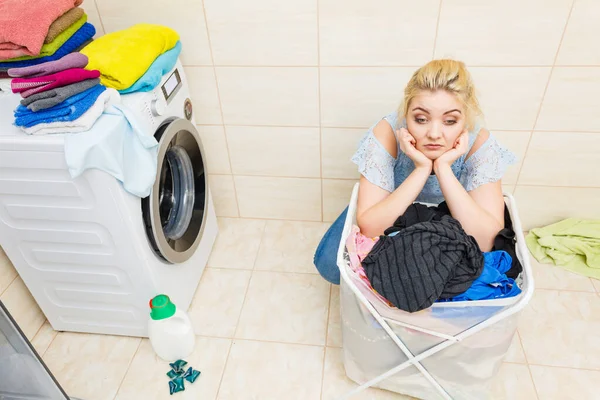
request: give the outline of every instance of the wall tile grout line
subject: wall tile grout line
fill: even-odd
[[[100,23],[101,26],[104,33],[105,35],[106,33],[106,29],[104,25],[102,17],[99,9],[98,2],[95,0],[94,3],[96,11],[97,12]]]
[[[238,217],[241,216],[239,200],[237,193],[235,178],[231,160],[231,152],[228,141],[227,129],[224,116],[223,107],[221,99],[219,82],[217,74],[217,69],[215,65],[209,26],[208,21],[205,4],[205,0],[202,0],[202,7],[205,24],[205,26],[209,48],[214,78],[217,94],[217,99],[219,104],[219,108],[224,134],[225,143],[228,154],[227,155],[230,170],[232,173],[232,183],[234,195],[236,202]]]
[[[442,4],[443,0],[439,0],[438,13],[435,31],[433,46],[431,59],[433,60],[435,57],[435,53],[437,44],[437,40],[439,32],[439,27],[441,16],[442,8]]]
[[[488,127],[491,133],[498,132],[519,132],[528,133],[537,132],[560,133],[579,133],[600,134],[600,130],[595,131],[591,130],[565,130],[529,129],[523,128],[519,129],[491,127]],[[221,124],[208,124],[196,123],[196,126],[215,127],[222,127],[226,126],[235,127],[247,127],[270,128],[293,128],[312,129],[319,128],[319,126],[284,125],[251,124],[240,124],[230,123],[225,125]],[[365,133],[370,127],[358,126],[321,126],[325,129],[340,129],[365,130]]]
[[[400,65],[393,64],[385,65],[315,65],[311,64],[303,65],[252,65],[242,64],[238,65],[218,64],[214,64],[215,67],[222,68],[290,68],[314,68],[318,67],[325,68],[350,68],[359,69],[408,68],[412,69],[419,68],[423,65],[410,65],[412,64]],[[600,64],[572,64],[574,65],[566,64],[512,64],[508,65],[484,64],[469,64],[467,68],[542,68],[546,67],[569,68],[596,68],[600,67]],[[211,67],[211,64],[183,64],[184,67]]]
[[[551,67],[548,79],[542,95],[536,117],[534,121],[532,129],[532,133],[528,141],[523,154],[522,161],[517,176],[516,182],[518,186],[520,180],[530,146],[533,140],[536,131],[536,126],[537,126],[546,95],[551,82],[558,57],[566,31],[568,27],[573,10],[575,2],[575,0],[572,0],[570,9],[563,30],[554,58],[552,67]]]
[[[317,66],[318,64],[317,72],[318,110],[319,132],[319,167],[321,190],[320,202],[321,222],[324,218],[324,197],[323,174],[323,145],[322,106],[321,83],[320,40],[320,9],[319,0],[316,0],[316,17],[317,39]]]

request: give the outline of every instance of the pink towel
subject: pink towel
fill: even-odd
[[[34,94],[88,79],[94,79],[100,77],[100,72],[96,70],[89,71],[84,69],[76,68],[59,72],[55,74],[32,78],[16,78],[11,81],[11,88],[14,93],[21,93],[22,97],[25,98]]]
[[[55,20],[69,10],[81,4],[83,0],[1,0],[0,5],[0,59],[8,59],[23,56],[34,56],[39,55],[50,26]]]
[[[47,75],[68,69],[75,68],[84,68],[88,62],[88,57],[80,53],[74,52],[76,53],[71,53],[57,60],[27,67],[13,68],[8,69],[8,75],[12,77],[35,77]]]

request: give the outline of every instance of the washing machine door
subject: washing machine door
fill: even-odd
[[[190,258],[198,246],[203,233],[208,202],[208,184],[205,169],[205,157],[199,134],[194,126],[186,119],[174,119],[160,127],[155,136],[159,143],[157,177],[150,195],[142,200],[142,209],[149,241],[157,255],[169,263],[182,263]]]

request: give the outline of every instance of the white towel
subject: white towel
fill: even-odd
[[[132,112],[120,104],[113,104],[108,107],[90,130],[83,133],[69,134],[65,135],[65,156],[71,177],[75,178],[88,169],[98,169],[106,172],[122,182],[124,189],[134,195],[142,198],[149,195],[156,179],[158,144],[152,133],[145,132]]]
[[[94,105],[78,118],[72,121],[45,123],[41,123],[28,128],[20,127],[25,133],[32,135],[59,134],[64,133],[76,133],[90,130],[97,120],[109,106],[120,102],[120,94],[114,89],[108,88],[101,93],[94,103]]]

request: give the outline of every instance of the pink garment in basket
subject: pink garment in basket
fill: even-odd
[[[16,78],[11,81],[11,88],[13,93],[20,93],[25,98],[34,94],[81,81],[88,79],[94,79],[100,77],[100,72],[96,70],[89,71],[81,68],[74,68],[55,73],[55,74],[31,78]]]
[[[69,10],[81,4],[83,0],[1,0],[0,5],[0,61],[22,56],[36,56],[40,53],[50,26],[56,19]]]
[[[374,238],[370,238],[362,234],[358,226],[353,225],[350,233],[346,241],[346,247],[350,261],[350,266],[352,270],[361,281],[380,299],[386,304],[392,307],[394,307],[389,301],[382,296],[372,287],[370,282],[362,265],[362,262],[372,249],[379,239],[378,237]]]

